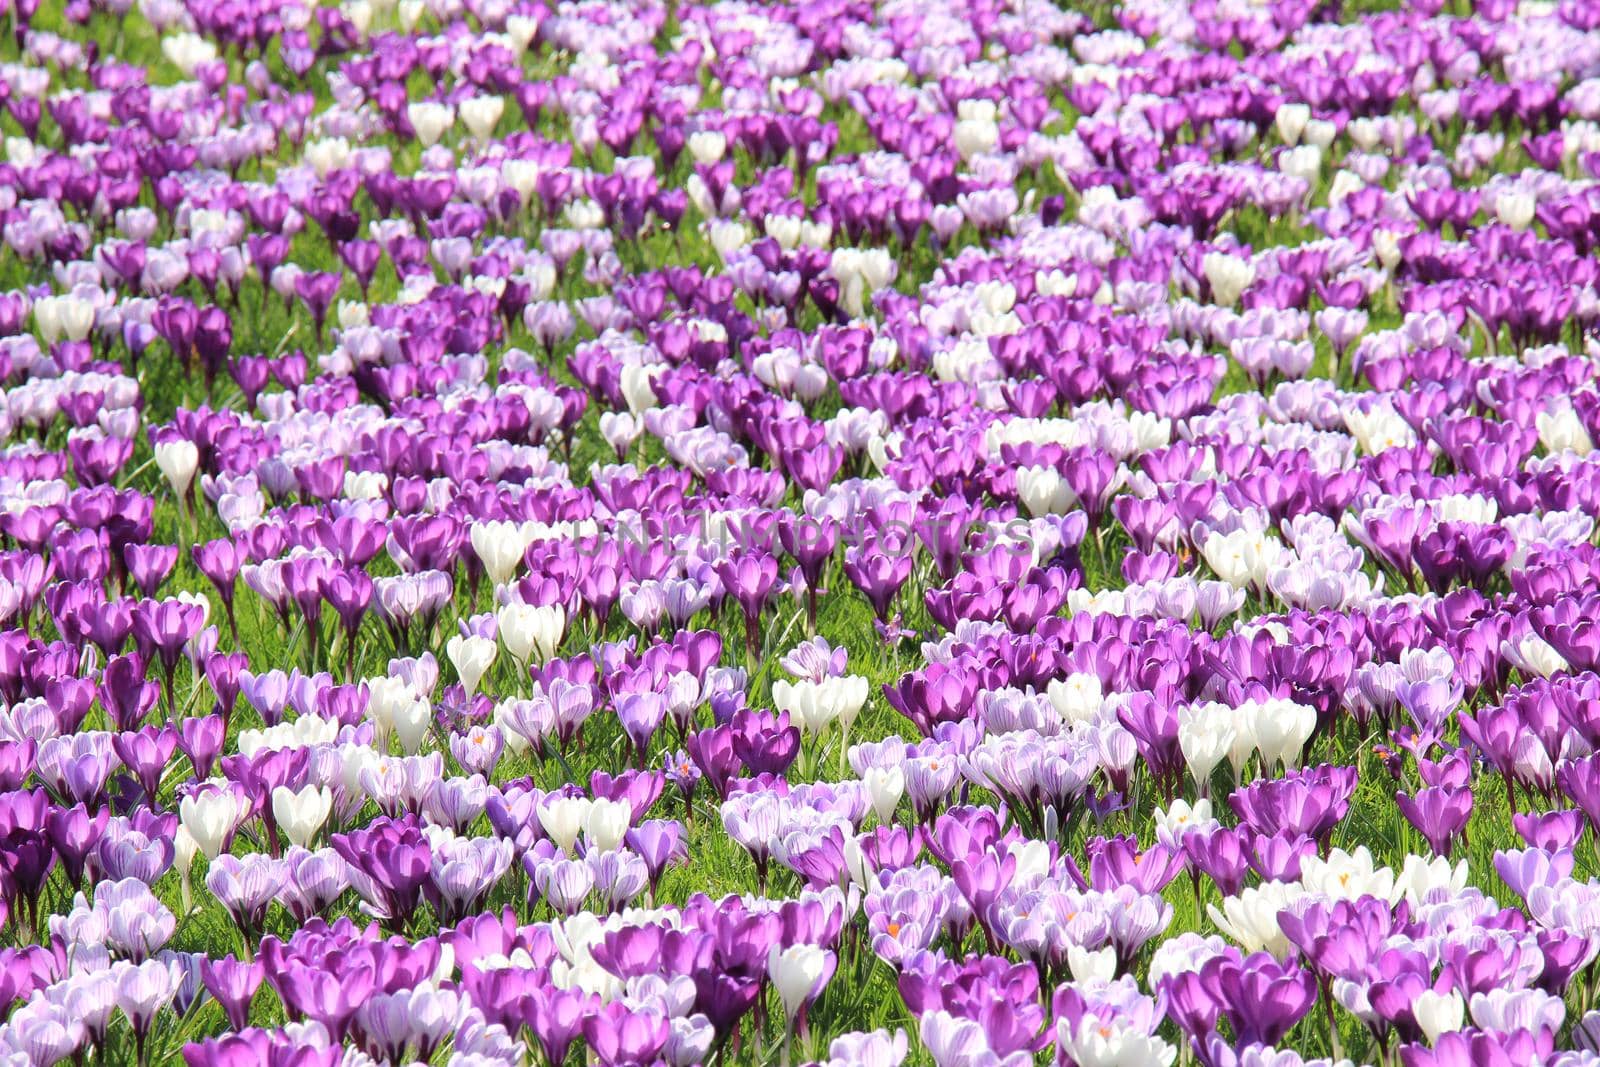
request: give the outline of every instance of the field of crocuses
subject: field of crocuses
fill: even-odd
[[[0,1065],[723,1067],[1199,1067],[1600,1065],[1600,4],[1593,0],[1094,0],[5,0],[0,79]]]

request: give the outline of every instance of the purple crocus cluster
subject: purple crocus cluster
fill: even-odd
[[[0,1067],[101,1063],[290,1067],[816,1064],[820,1067],[1302,1067],[1593,1067],[1600,1060],[1600,118],[1600,5],[1590,0],[1415,0],[1389,12],[1363,0],[881,0],[211,0],[11,0],[0,61]]]

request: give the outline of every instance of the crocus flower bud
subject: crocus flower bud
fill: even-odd
[[[504,110],[504,99],[498,96],[474,96],[462,101],[459,106],[459,117],[471,135],[481,143],[487,143]]]
[[[447,655],[456,669],[463,688],[468,695],[474,694],[483,675],[493,663],[498,647],[493,639],[477,636],[466,637],[458,634],[450,639],[446,647]]]
[[[181,498],[186,497],[193,482],[198,465],[198,448],[191,440],[178,438],[157,443],[153,449],[156,464],[170,485],[175,495]]]
[[[309,784],[297,791],[281,786],[275,788],[272,793],[273,812],[279,828],[294,846],[306,847],[325,823],[332,809],[332,794],[326,787]]]
[[[472,524],[470,536],[471,544],[491,582],[497,586],[506,583],[520,566],[527,543],[518,525],[512,522],[501,521]]]
[[[801,1008],[814,999],[832,976],[836,961],[832,952],[815,945],[797,944],[782,948],[775,945],[769,950],[767,970],[773,986],[777,989],[787,1017],[792,1023]]]
[[[707,165],[719,162],[724,156],[727,146],[727,138],[722,132],[714,130],[700,130],[690,135],[687,140],[687,145],[691,155],[698,164]]]
[[[863,778],[872,808],[881,823],[885,825],[890,824],[905,788],[905,777],[902,769],[897,766],[888,768],[878,767],[868,768]]]
[[[188,832],[200,852],[211,862],[222,852],[226,841],[236,827],[240,816],[237,800],[232,792],[217,788],[203,788],[180,800],[179,815],[182,828]]]
[[[1255,268],[1252,262],[1230,254],[1219,252],[1206,253],[1202,263],[1203,272],[1210,287],[1214,303],[1224,306],[1231,306],[1237,303],[1240,296],[1255,279]]]

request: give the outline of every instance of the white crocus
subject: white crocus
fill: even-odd
[[[1212,772],[1228,755],[1236,737],[1237,731],[1225,706],[1213,704],[1202,704],[1178,709],[1178,738],[1181,751],[1192,775],[1202,793],[1207,793]]]
[[[527,544],[519,524],[509,521],[474,522],[470,531],[470,541],[490,580],[496,586],[506,583],[520,566]]]
[[[237,799],[230,791],[219,789],[203,789],[184,797],[179,803],[179,816],[181,825],[189,834],[202,855],[210,862],[222,853],[227,838],[237,826],[240,815]]]
[[[1250,260],[1222,252],[1211,252],[1204,255],[1201,268],[1210,287],[1214,303],[1223,306],[1233,306],[1242,294],[1255,280],[1256,271],[1254,265]]]
[[[539,809],[539,821],[547,836],[565,853],[571,853],[577,838],[584,828],[592,801],[582,797],[560,797],[545,802]]]
[[[1065,515],[1076,503],[1075,494],[1064,478],[1053,467],[1032,466],[1019,468],[1015,474],[1017,497],[1032,516]]]
[[[278,827],[293,845],[306,848],[328,819],[332,809],[332,793],[327,787],[309,783],[297,791],[281,786],[274,788],[271,796],[274,816]]]
[[[433,101],[423,101],[408,104],[407,114],[411,125],[423,147],[428,148],[436,144],[455,121],[455,112],[450,106]]]
[[[497,643],[487,637],[455,635],[446,644],[447,656],[455,667],[463,688],[469,697],[476,692],[480,680],[492,664],[497,654]]]
[[[408,756],[418,754],[431,722],[431,708],[427,701],[411,699],[400,705],[393,718],[393,735],[400,745],[402,752]]]
[[[1454,991],[1438,993],[1429,988],[1419,993],[1413,1002],[1412,1013],[1428,1044],[1433,1045],[1442,1033],[1460,1030],[1465,1022],[1465,1004],[1460,994]]]
[[[1550,453],[1572,452],[1580,456],[1586,456],[1594,450],[1594,445],[1586,427],[1569,400],[1562,398],[1552,403],[1549,410],[1537,413],[1535,417],[1535,425],[1541,445]]]
[[[866,788],[871,806],[880,823],[887,825],[891,822],[905,788],[905,778],[903,768],[897,767],[870,767],[862,777]]]
[[[1270,881],[1243,890],[1236,896],[1225,898],[1221,908],[1208,903],[1207,911],[1213,922],[1221,932],[1239,944],[1246,953],[1269,951],[1279,960],[1286,959],[1291,946],[1278,921],[1278,914],[1306,892],[1298,884]]]
[[[475,96],[462,101],[459,106],[459,115],[463,124],[474,138],[481,143],[488,143],[504,111],[504,98],[497,96]]]
[[[1087,1015],[1080,1019],[1075,1031],[1065,1018],[1057,1023],[1057,1044],[1069,1060],[1083,1067],[1170,1067],[1176,1057],[1177,1049],[1159,1037],[1130,1026],[1122,1026],[1094,1015]]]
[[[153,449],[156,464],[177,497],[182,498],[186,497],[193,482],[198,466],[198,448],[192,441],[180,438],[164,441],[155,445]]]
[[[1366,895],[1391,901],[1396,898],[1396,873],[1388,867],[1376,865],[1370,852],[1364,845],[1352,851],[1334,848],[1325,859],[1315,855],[1306,857],[1301,863],[1301,884],[1306,892],[1334,899],[1356,900]]]
[[[653,389],[652,379],[662,368],[656,365],[631,363],[622,366],[620,384],[624,399],[631,413],[638,415],[657,406],[658,399]]]
[[[1098,718],[1105,701],[1102,683],[1097,675],[1086,672],[1075,672],[1062,679],[1051,679],[1046,688],[1046,695],[1055,711],[1068,723],[1091,722]]]
[[[591,802],[585,815],[583,830],[585,839],[592,848],[602,853],[613,851],[620,846],[630,826],[632,813],[631,805],[625,800],[611,800],[600,798]]]
[[[801,1008],[810,1000],[818,984],[829,971],[832,961],[829,951],[813,944],[799,943],[787,947],[771,946],[768,958],[768,974],[779,995],[788,1019],[792,1022]]]
[[[868,684],[865,678],[857,676],[842,676],[792,682],[781,679],[772,685],[773,704],[780,710],[788,712],[803,729],[818,734],[834,721],[839,721],[847,731],[864,704],[868,694]]]
[[[1255,714],[1255,730],[1256,746],[1262,757],[1264,771],[1280,761],[1288,769],[1293,770],[1298,766],[1301,751],[1318,724],[1315,709],[1284,699],[1270,699],[1259,703]]]
[[[719,162],[725,154],[727,147],[727,138],[722,132],[713,130],[700,130],[690,135],[687,140],[687,146],[691,155],[698,164],[713,164]]]
[[[1298,144],[1305,129],[1312,116],[1310,107],[1302,103],[1286,103],[1280,105],[1274,117],[1274,124],[1279,136],[1286,145],[1293,146]]]
[[[1536,216],[1537,201],[1534,196],[1519,189],[1502,191],[1494,200],[1494,209],[1497,219],[1512,229],[1519,232],[1527,230],[1532,224]]]

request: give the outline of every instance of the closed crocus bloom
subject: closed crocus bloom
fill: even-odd
[[[867,789],[871,807],[881,823],[889,825],[905,789],[905,777],[902,769],[897,766],[887,768],[873,767],[866,770],[862,779]]]
[[[173,840],[175,863],[180,879],[180,900],[185,914],[193,909],[192,893],[191,869],[198,850],[197,842],[185,826],[180,825],[176,831]]]
[[[1098,717],[1104,702],[1103,688],[1099,676],[1086,672],[1077,672],[1060,679],[1051,679],[1046,688],[1046,693],[1052,707],[1068,723],[1091,722]]]
[[[555,657],[564,636],[567,620],[565,609],[558,603],[533,608],[530,614],[525,617],[525,623],[530,629],[532,654],[535,661],[542,664]]]
[[[1303,141],[1308,145],[1323,149],[1327,148],[1338,135],[1338,128],[1336,124],[1328,120],[1314,118],[1307,122],[1302,135]]]
[[[687,145],[691,155],[697,163],[704,165],[717,163],[722,159],[727,149],[727,138],[722,132],[714,130],[701,130],[689,135]]]
[[[1257,712],[1260,705],[1253,701],[1245,701],[1238,709],[1232,709],[1232,739],[1227,750],[1227,756],[1235,782],[1242,779],[1244,769],[1257,747]],[[1222,713],[1226,715],[1229,710],[1222,704]]]
[[[1023,467],[1016,471],[1016,490],[1019,501],[1034,516],[1066,514],[1076,503],[1076,498],[1070,486],[1057,470],[1050,467]]]
[[[474,96],[462,101],[459,106],[459,115],[462,122],[472,136],[480,142],[487,143],[504,110],[504,99],[498,96]]]
[[[416,755],[425,739],[432,720],[432,710],[428,702],[413,698],[403,703],[395,712],[393,722],[393,736],[399,744],[403,753],[408,756]]]
[[[659,366],[634,363],[623,366],[621,373],[621,390],[629,411],[636,416],[655,407],[658,401],[652,387],[652,379],[660,370]]]
[[[822,683],[836,709],[836,716],[847,736],[870,695],[870,685],[864,676],[846,675],[828,679]]]
[[[989,114],[963,118],[955,124],[955,149],[966,160],[992,151],[1000,139],[1000,126],[994,124],[994,101],[980,101],[989,104]],[[963,106],[978,101],[962,101]]]
[[[1256,744],[1266,768],[1280,761],[1289,770],[1298,767],[1302,749],[1316,728],[1317,720],[1315,709],[1282,699],[1272,699],[1262,702],[1256,714],[1255,723]]]
[[[396,711],[403,705],[414,699],[411,686],[403,679],[385,676],[366,679],[363,684],[367,692],[366,713],[373,723],[375,740],[386,741],[393,728]]]
[[[591,867],[582,860],[557,860],[541,861],[531,868],[532,884],[558,914],[569,915],[579,911],[594,886],[594,875]],[[533,854],[524,855],[523,863],[526,868],[533,859]]]
[[[419,140],[425,148],[434,146],[454,121],[454,110],[446,105],[429,101],[408,104],[407,116]]]
[[[1110,945],[1099,950],[1091,951],[1074,944],[1067,947],[1068,966],[1074,980],[1079,982],[1100,981],[1109,982],[1115,978],[1117,962],[1115,949]]]
[[[898,263],[885,248],[868,248],[861,251],[859,269],[868,291],[874,294],[892,284],[898,273]]]
[[[265,970],[261,960],[242,962],[229,957],[215,959],[203,958],[200,964],[201,979],[207,989],[223,1007],[230,1025],[235,1031],[244,1029],[248,1024],[248,1010],[251,999],[264,980]]]
[[[349,162],[351,149],[348,139],[344,137],[328,137],[306,143],[303,156],[319,177],[325,177],[333,171],[341,169]]]
[[[1236,896],[1225,898],[1221,908],[1208,903],[1207,912],[1219,930],[1238,944],[1247,954],[1266,950],[1282,961],[1290,952],[1290,943],[1278,924],[1278,914],[1307,891],[1296,884],[1275,881],[1244,889]]]
[[[1537,207],[1537,198],[1521,189],[1509,189],[1500,193],[1494,200],[1494,209],[1496,217],[1503,223],[1512,229],[1519,232],[1527,230],[1533,223]]]
[[[1242,529],[1227,534],[1211,533],[1200,546],[1207,565],[1224,581],[1236,588],[1264,588],[1267,573],[1284,563],[1293,560],[1282,544],[1264,532]]]
[[[1228,308],[1237,303],[1241,295],[1254,281],[1256,272],[1253,262],[1231,254],[1220,252],[1208,252],[1202,260],[1202,269],[1211,292],[1214,303]]]
[[[1275,128],[1284,143],[1291,146],[1298,144],[1311,116],[1311,107],[1301,103],[1285,103],[1280,105],[1274,117]]]
[[[806,681],[794,682],[780,680],[773,683],[772,696],[775,707],[789,714],[792,720],[804,730],[813,733],[819,733],[837,717],[838,710],[822,683]]]
[[[505,30],[519,55],[527,50],[533,38],[537,35],[541,20],[530,15],[514,14],[505,18]]]
[[[1329,184],[1327,196],[1328,202],[1331,206],[1338,206],[1352,194],[1360,191],[1366,184],[1360,176],[1347,169],[1339,169],[1334,175]]]
[[[763,227],[768,237],[772,238],[786,251],[794,249],[799,242],[801,221],[797,216],[769,214],[763,219]],[[774,384],[766,376],[762,380],[768,385]]]
[[[1207,565],[1224,582],[1237,589],[1244,589],[1250,584],[1252,569],[1241,540],[1237,535],[1212,533],[1201,543],[1200,548]]]
[[[128,1019],[135,1033],[141,1035],[147,1033],[157,1013],[176,997],[178,986],[171,968],[165,960],[148,960],[137,965],[124,961],[113,965],[111,973],[116,985],[115,996],[117,1005]]]
[[[500,607],[496,614],[497,632],[500,640],[514,660],[520,665],[526,664],[533,650],[535,641],[533,615],[538,609],[530,605],[518,603],[508,603]]]
[[[364,38],[370,26],[374,11],[374,5],[367,0],[348,0],[340,6],[342,11],[359,37]]]
[[[1415,432],[1388,402],[1373,403],[1364,410],[1352,407],[1344,412],[1344,420],[1346,427],[1364,452],[1374,456],[1390,448],[1410,446],[1416,439]]]
[[[287,879],[288,873],[284,864],[263,853],[253,853],[241,860],[231,855],[221,856],[211,865],[204,883],[244,933],[259,929],[268,907]]]
[[[94,303],[77,295],[68,294],[41,299],[35,306],[35,317],[42,335],[52,343],[57,340],[80,341],[86,338],[94,326],[96,311]]]
[[[212,787],[205,787],[183,798],[178,806],[181,825],[189,834],[202,855],[210,862],[222,852],[226,841],[237,825],[240,813],[235,796],[229,791]]]
[[[195,477],[199,458],[197,446],[191,441],[181,438],[173,438],[155,444],[153,448],[155,462],[175,494],[180,498],[186,497]]]
[[[1415,854],[1406,855],[1400,874],[1395,879],[1395,896],[1406,900],[1415,908],[1441,894],[1450,897],[1458,895],[1465,889],[1469,872],[1467,860],[1452,865],[1446,857],[1435,857],[1430,860]]]
[[[1321,173],[1323,156],[1321,148],[1310,144],[1285,150],[1278,158],[1278,168],[1283,174],[1302,179],[1309,183],[1314,183]]]
[[[546,800],[539,809],[538,817],[545,834],[564,852],[570,854],[578,836],[583,831],[591,800],[581,797],[557,797]]]
[[[1211,774],[1228,754],[1235,738],[1236,730],[1229,722],[1227,710],[1215,705],[1203,704],[1179,709],[1178,714],[1178,739],[1183,756],[1202,794],[1208,793]]]
[[[471,544],[492,584],[497,586],[505,584],[520,567],[527,544],[519,524],[507,521],[473,523],[470,533]]]
[[[197,34],[190,32],[180,32],[162,39],[162,52],[186,78],[192,78],[198,68],[214,61],[218,54],[216,45]]]
[[[1530,630],[1515,642],[1501,641],[1501,654],[1526,676],[1548,678],[1559,672],[1570,671],[1570,666],[1556,649]]]
[[[1517,990],[1495,988],[1485,992],[1472,993],[1468,1004],[1471,1017],[1475,1025],[1482,1029],[1507,1033],[1522,1030],[1554,1034],[1560,1030],[1566,1018],[1565,1004],[1561,997],[1552,995],[1541,989],[1533,988]],[[1578,1027],[1586,1029],[1589,1024],[1587,1019]]]
[[[277,825],[293,845],[306,847],[326,822],[332,810],[332,795],[330,790],[323,786],[308,784],[296,792],[280,785],[272,791],[272,806]]]
[[[603,853],[619,848],[627,833],[631,822],[632,808],[626,800],[609,800],[601,798],[593,800],[584,816],[583,829],[585,840],[591,848]]]
[[[1582,457],[1594,451],[1592,439],[1581,418],[1568,400],[1563,398],[1552,402],[1547,410],[1536,414],[1534,420],[1541,444],[1549,453],[1572,452]]]
[[[479,636],[466,636],[457,634],[450,639],[446,646],[447,656],[455,667],[463,688],[469,695],[475,693],[482,677],[493,663],[497,653],[497,646],[494,640]]]
[[[1157,808],[1154,813],[1157,841],[1170,848],[1180,849],[1185,836],[1192,831],[1208,831],[1218,825],[1210,800],[1198,799],[1192,805],[1181,798],[1173,800],[1165,809]]]
[[[601,415],[599,426],[601,434],[617,453],[619,459],[625,457],[628,451],[643,431],[643,424],[636,416],[628,412],[606,412]]]
[[[1441,1034],[1461,1030],[1465,1020],[1465,1004],[1460,994],[1453,990],[1440,993],[1428,988],[1417,994],[1412,1004],[1412,1013],[1425,1038],[1430,1045],[1435,1043]]]
[[[784,948],[774,945],[769,951],[767,966],[768,975],[779,995],[788,1019],[792,1022],[799,1011],[815,997],[832,976],[837,960],[831,951],[812,944],[796,944]]]
[[[1372,247],[1374,256],[1385,271],[1393,272],[1401,259],[1400,236],[1390,229],[1381,228],[1374,231],[1372,237]]]

